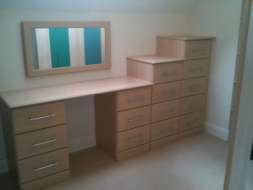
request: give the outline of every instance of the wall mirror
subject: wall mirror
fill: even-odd
[[[23,22],[22,24],[26,72],[28,77],[47,75],[93,70],[110,69],[111,56],[110,33],[110,22]]]

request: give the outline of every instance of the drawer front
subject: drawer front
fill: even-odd
[[[31,132],[15,136],[17,157],[20,159],[31,156],[51,151],[57,149],[67,147],[67,138],[66,127],[63,125],[55,127],[39,130],[40,131]]]
[[[117,150],[118,152],[126,150],[141,145],[148,143],[149,139],[149,126],[145,126],[145,127],[138,128],[125,132],[121,132],[117,134]]]
[[[153,140],[160,139],[160,138],[172,135],[177,134],[179,125],[178,123],[178,119],[172,119],[164,121],[158,123],[152,124],[151,129],[151,140]]]
[[[184,65],[183,63],[182,66],[183,78],[186,79],[196,77],[207,77],[208,75],[208,69],[209,61],[205,59],[201,59],[199,60],[195,60],[185,61]]]
[[[155,83],[159,83],[173,81],[178,80],[182,78],[181,67],[181,63],[170,63],[168,64],[159,64],[154,66],[154,81]]]
[[[171,144],[177,140],[179,139],[179,135],[172,135],[170,136],[164,137],[162,138],[151,142],[150,147],[151,150],[153,150],[161,147],[167,145]]]
[[[64,124],[66,120],[65,117],[65,106],[63,102],[58,102],[56,103],[45,104],[41,105],[28,107],[16,109],[13,112],[13,117],[15,132],[16,134],[31,131],[40,129],[55,125]]]
[[[171,117],[172,117],[176,116],[180,114],[180,103],[177,99],[176,101],[171,101],[158,104],[156,104],[152,105],[152,122],[155,122],[167,119]]]
[[[116,97],[117,105],[117,109],[118,111],[132,108],[139,107],[143,106],[148,105],[151,103],[151,87],[147,87],[145,88],[141,88],[130,90],[118,92]]]
[[[196,41],[187,41],[186,44],[186,53],[185,57],[188,58],[205,58],[210,57],[211,47],[211,41],[209,40],[198,40]]]
[[[200,112],[196,112],[189,114],[180,118],[180,131],[183,131],[195,128],[200,127],[204,124],[204,113]]]
[[[117,130],[119,131],[123,131],[129,129],[135,128],[139,126],[145,125],[150,123],[151,111],[151,107],[149,106],[145,107],[132,110],[119,112],[117,114]]]
[[[47,176],[66,170],[68,170],[69,166],[68,151],[68,149],[63,149],[57,151],[37,156],[22,160],[18,162],[19,178],[21,183],[29,182],[29,181],[33,180]]]
[[[181,91],[181,86],[180,82],[170,82],[172,83],[160,84],[154,85],[152,91],[152,102],[155,103],[170,100],[175,99],[180,97]]]
[[[182,81],[182,96],[186,96],[198,94],[202,93],[206,93],[207,91],[207,79],[205,78],[199,78],[197,79],[193,79]]]
[[[146,145],[142,145],[131,149],[125,151],[119,152],[116,154],[116,158],[118,161],[130,158],[131,157],[139,155],[144,153],[148,151],[149,151],[149,146],[148,144],[144,144]]]
[[[193,112],[205,110],[205,106],[206,96],[204,95],[196,95],[198,96],[187,97],[189,98],[184,98],[182,101],[182,114]]]
[[[65,171],[65,172],[58,173],[38,180],[33,181],[29,183],[22,184],[21,187],[22,190],[40,190],[45,188],[56,184],[64,181],[68,178],[69,174],[69,171]]]

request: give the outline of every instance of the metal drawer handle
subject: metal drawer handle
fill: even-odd
[[[37,117],[29,118],[30,121],[35,121],[49,118],[55,117],[55,114],[47,114],[49,115],[41,116]]]
[[[57,141],[57,139],[52,139],[38,143],[33,144],[32,147],[34,148],[45,145],[53,143]]]
[[[33,170],[37,172],[38,172],[43,170],[52,168],[53,167],[57,166],[57,162],[56,162],[49,164],[42,167],[40,167]]]

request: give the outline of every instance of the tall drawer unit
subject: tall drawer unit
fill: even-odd
[[[151,86],[146,86],[148,87],[137,88],[126,90],[121,91],[104,95],[96,95],[95,98],[96,122],[96,134],[97,146],[111,153],[117,161],[118,160],[125,159],[135,155],[140,154],[149,150],[150,136],[151,110]],[[108,112],[108,110],[115,110],[112,112]]]
[[[54,103],[49,103],[32,106],[21,107],[10,109],[5,105],[3,104],[4,121],[5,129],[5,133],[7,136],[7,140],[6,140],[8,148],[9,169],[17,178],[20,189],[24,190],[31,189],[41,189],[61,181],[67,178],[69,171],[69,155],[67,137],[65,106],[64,102],[52,102]]]
[[[151,148],[164,143],[201,131],[204,127],[207,94],[210,59],[211,51],[212,37],[180,36],[164,36],[160,37],[157,37],[157,50],[155,55],[151,55],[128,57],[127,64],[127,72],[130,76],[147,80],[153,83],[152,90],[151,129]]]

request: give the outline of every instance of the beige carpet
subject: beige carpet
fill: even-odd
[[[222,190],[224,179],[226,155],[226,151],[227,147],[226,143],[216,138],[206,134],[202,134],[197,136],[187,138],[183,140],[176,142],[169,146],[163,147],[156,150],[128,160],[120,162],[114,162],[107,156],[101,152],[93,150],[77,153],[71,157],[71,164],[72,174],[70,179],[65,182],[46,190]]]

